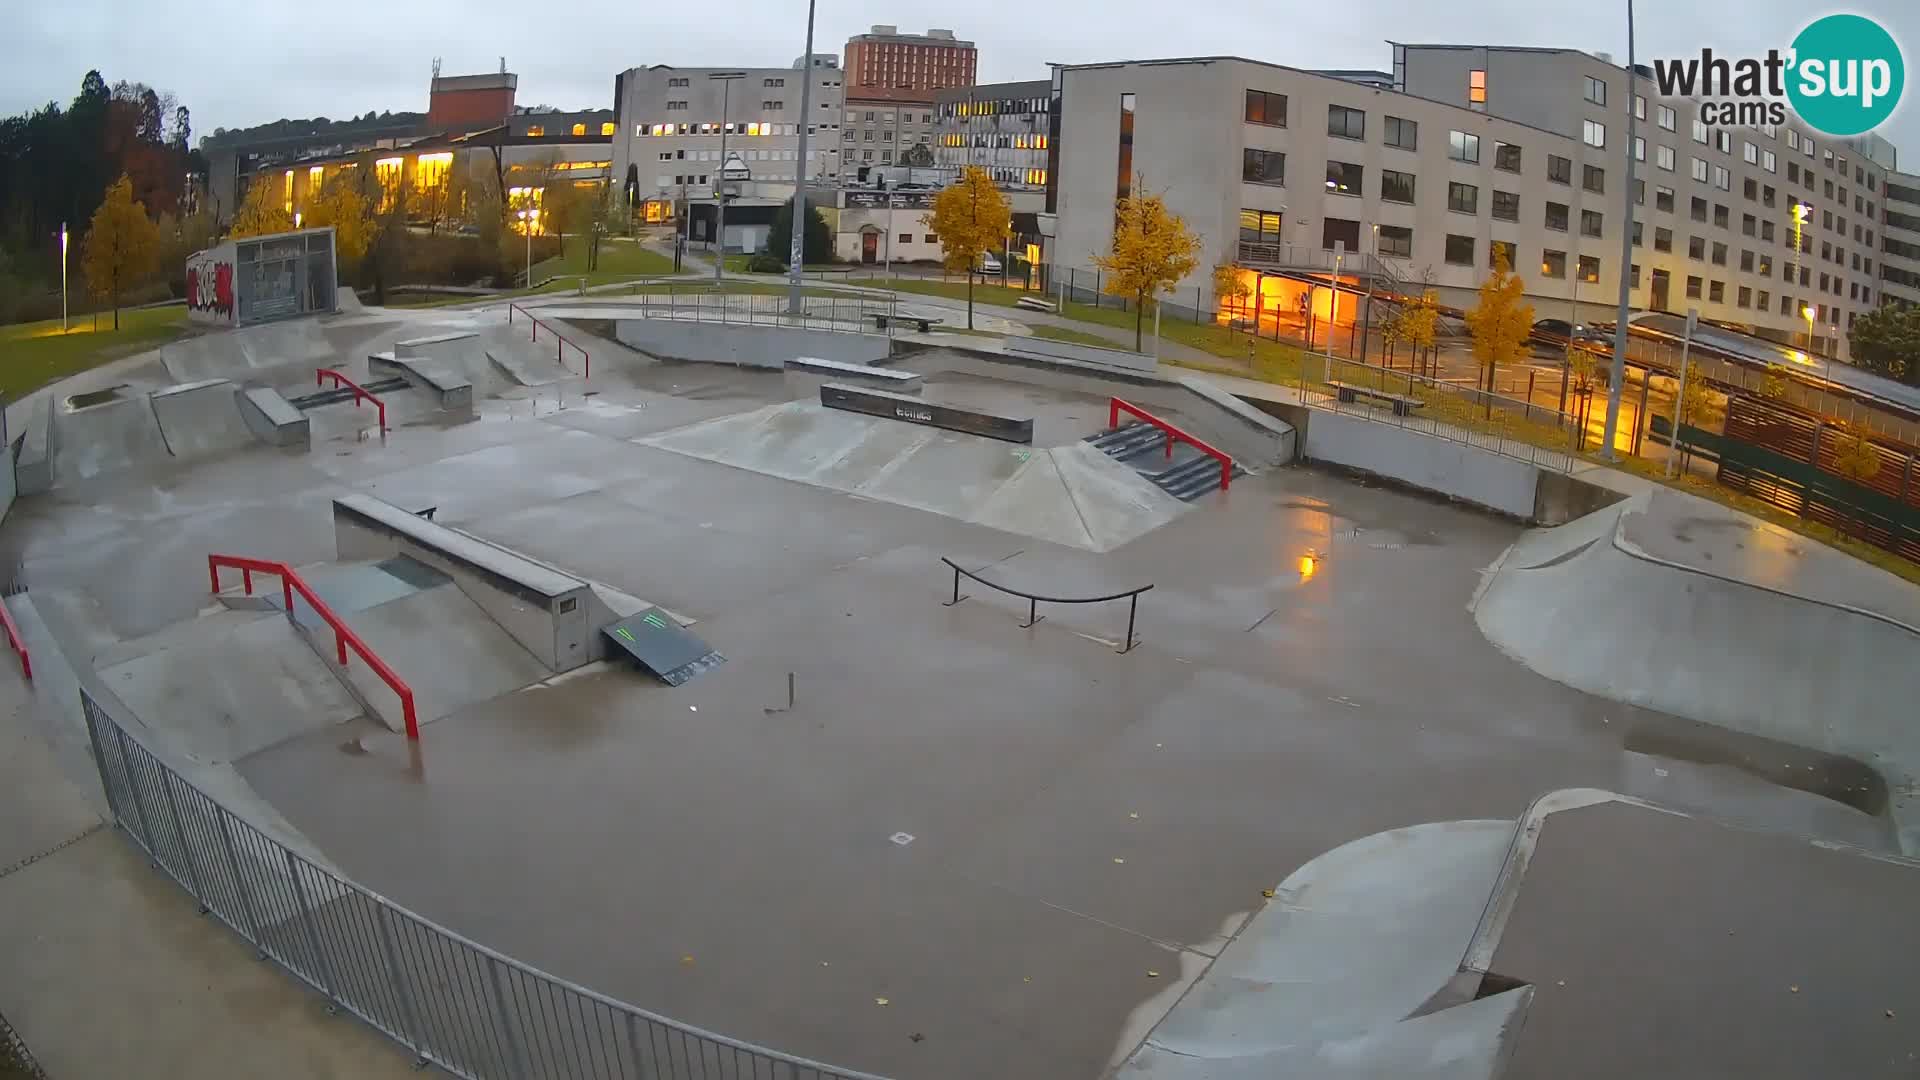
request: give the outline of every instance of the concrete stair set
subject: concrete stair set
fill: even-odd
[[[1143,423],[1129,423],[1090,437],[1086,441],[1112,458],[1130,466],[1169,494],[1188,502],[1221,488],[1221,466],[1218,460],[1184,443],[1176,443],[1171,457],[1165,453],[1166,434],[1154,426]],[[1231,475],[1237,477],[1247,473],[1236,463],[1231,466]]]

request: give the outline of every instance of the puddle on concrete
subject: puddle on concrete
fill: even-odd
[[[1392,526],[1360,522],[1346,516],[1322,500],[1297,497],[1276,501],[1276,506],[1282,509],[1301,510],[1324,514],[1328,519],[1327,536],[1330,548],[1344,547],[1380,550],[1397,550],[1409,547],[1441,546],[1445,541],[1437,531],[1429,529],[1410,530]]]
[[[1669,716],[1631,720],[1622,745],[1626,750],[1703,765],[1718,765],[1734,768],[1772,784],[1814,794],[1879,818],[1887,815],[1890,798],[1885,780],[1876,770],[1858,760]]]

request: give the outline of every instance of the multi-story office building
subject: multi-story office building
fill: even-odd
[[[907,163],[907,153],[914,146],[924,146],[930,163],[935,135],[935,109],[932,93],[920,90],[885,90],[870,88],[849,88],[845,104],[845,119],[840,134],[841,138],[843,171],[848,178],[857,177],[860,169]]]
[[[1898,172],[1888,172],[1883,193],[1880,285],[1884,302],[1920,303],[1920,175]]]
[[[935,164],[955,169],[970,165],[986,168],[1000,187],[1010,190],[1043,191],[1047,185],[1050,126],[1051,83],[1047,80],[978,85],[941,91],[936,95]]]
[[[713,200],[724,161],[737,157],[750,173],[753,193],[778,202],[789,196],[798,178],[831,183],[841,175],[844,92],[841,70],[818,62],[810,68],[798,61],[788,68],[680,68],[661,66],[629,69],[616,77],[612,171],[634,208],[649,220],[663,220],[681,200]],[[801,116],[802,79],[812,77],[811,116]],[[803,123],[809,135],[808,162],[798,161],[799,137]]]
[[[1699,123],[1693,101],[1659,99],[1649,78],[1639,80],[1634,102],[1639,130],[1631,148],[1624,130],[1628,73],[1604,58],[1570,50],[1395,45],[1395,88],[1228,56],[1064,67],[1055,73],[1062,117],[1052,198],[1057,216],[1050,256],[1057,269],[1085,268],[1109,246],[1114,200],[1140,184],[1160,194],[1204,238],[1204,258],[1183,289],[1200,288],[1219,261],[1282,271],[1327,263],[1318,253],[1339,243],[1365,268],[1376,255],[1389,287],[1431,287],[1450,305],[1467,307],[1498,247],[1522,276],[1538,317],[1608,318],[1618,295],[1622,228],[1635,232],[1628,272],[1633,307],[1685,311],[1796,345],[1812,336],[1815,349],[1843,348],[1847,319],[1875,304],[1884,166],[1802,127],[1720,128]],[[1269,304],[1291,303],[1296,285],[1263,277],[1258,287]],[[1627,153],[1635,155],[1636,183],[1625,189]]]
[[[896,25],[873,25],[869,33],[853,36],[846,43],[844,68],[852,97],[865,89],[933,91],[949,87],[971,85],[976,79],[977,50],[973,42],[957,40],[952,30],[930,29],[925,35],[901,34]]]

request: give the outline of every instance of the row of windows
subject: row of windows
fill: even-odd
[[[1048,112],[1048,98],[1028,98],[1024,99],[1011,99],[973,100],[943,103],[940,107],[941,115],[948,117],[992,116],[1010,114],[1044,114]]]
[[[869,123],[873,122],[892,123],[896,117],[893,111],[879,112],[875,110],[865,110],[863,119]],[[859,111],[849,109],[846,114],[846,120],[849,124],[860,122],[863,114]],[[914,123],[914,112],[903,110],[900,113],[900,122],[905,123]],[[919,124],[933,124],[933,113],[921,113]]]
[[[529,125],[526,131],[526,137],[545,137],[545,125]],[[571,127],[571,135],[584,138],[588,133],[588,125],[584,123],[574,123]],[[599,125],[599,131],[602,136],[613,136],[616,132],[616,125],[612,122],[604,122]]]
[[[797,125],[790,123],[749,122],[709,123],[681,123],[636,124],[635,137],[659,136],[714,135],[725,134],[739,136],[797,136]],[[814,126],[809,125],[810,133]]]

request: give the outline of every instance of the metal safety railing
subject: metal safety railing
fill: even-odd
[[[876,1077],[783,1054],[681,1024],[561,979],[478,944],[302,857],[224,806],[178,773],[83,687],[81,699],[92,752],[115,823],[206,910],[334,1006],[360,1018],[412,1051],[418,1060],[471,1080],[561,1077],[601,1080],[881,1080]]]
[[[1171,458],[1174,444],[1183,442],[1194,447],[1202,453],[1217,460],[1221,467],[1221,490],[1227,490],[1231,481],[1233,462],[1229,455],[1137,406],[1117,397],[1111,397],[1110,402],[1110,413],[1109,428],[1118,428],[1120,416],[1123,412],[1159,430],[1167,436],[1165,447],[1167,457]]]
[[[4,602],[4,598],[0,598],[0,624],[4,625],[8,645],[19,657],[22,667],[23,678],[32,681],[32,668],[29,650],[24,636],[21,632],[11,612]]]
[[[1475,447],[1558,472],[1571,472],[1577,459],[1571,451],[1583,425],[1575,416],[1551,406],[1504,396],[1397,369],[1310,354],[1301,358],[1300,396],[1303,403]]]
[[[556,341],[556,363],[565,368],[565,350],[570,347],[579,353],[583,367],[582,377],[590,380],[591,374],[590,356],[585,349],[561,334],[550,325],[537,318],[530,310],[518,304],[509,303],[509,326],[513,324],[516,313],[525,316],[532,327],[530,340],[537,344],[539,331],[544,327]]]
[[[350,377],[335,369],[329,368],[318,368],[316,374],[316,385],[324,387],[328,378],[333,379],[336,387],[344,387],[353,391],[356,407],[364,400],[372,403],[377,408],[380,429],[383,434],[390,430],[387,423],[385,404],[381,399],[355,382]]]
[[[892,296],[802,296],[802,312],[797,316],[788,313],[788,298],[782,295],[714,291],[698,289],[640,292],[637,284],[631,300],[621,302],[623,307],[638,307],[642,318],[674,319],[699,323],[762,325],[855,332],[881,330],[874,316],[896,317],[899,307]]]
[[[286,614],[291,618],[294,613],[293,595],[297,591],[334,631],[337,661],[344,668],[348,661],[349,646],[393,690],[401,703],[405,730],[409,740],[419,740],[419,729],[413,693],[410,688],[311,588],[292,567],[283,563],[212,553],[208,557],[210,592],[217,594],[221,591],[219,567],[240,568],[245,593],[252,596],[253,586],[252,576],[256,571],[277,576],[281,579]]]
[[[949,558],[942,557],[941,561],[954,571],[953,597],[950,601],[942,602],[942,606],[952,607],[967,599],[959,590],[961,576],[966,577],[988,587],[1029,601],[1029,619],[1020,625],[1024,628],[1031,628],[1045,617],[1037,615],[1037,603],[1042,602],[1077,605],[1107,602],[1124,599],[1129,602],[1127,634],[1119,653],[1127,653],[1138,643],[1135,636],[1138,595],[1154,588],[1153,584],[1102,596],[1070,598],[1049,596],[1027,592],[983,578],[976,572],[966,570]]]

